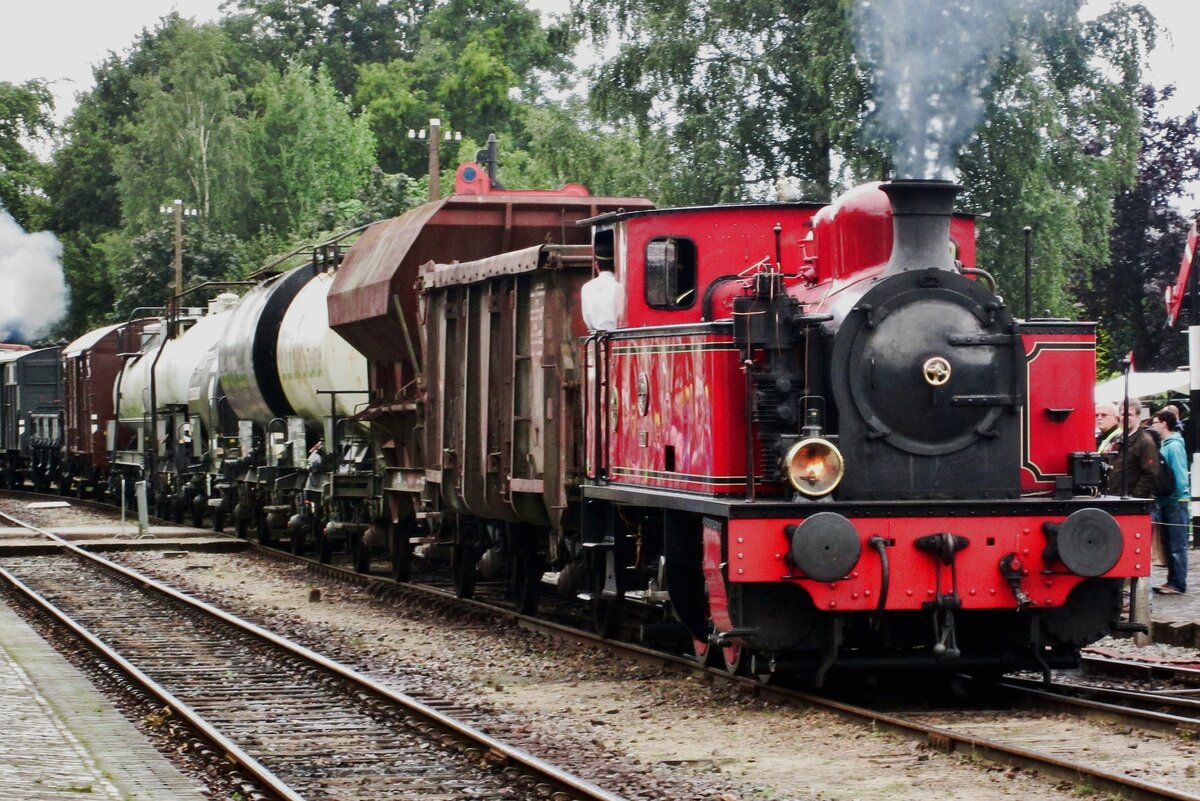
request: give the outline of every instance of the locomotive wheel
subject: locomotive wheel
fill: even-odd
[[[314,541],[316,544],[316,552],[318,560],[321,564],[329,564],[332,560],[332,543],[329,537],[326,535],[324,530],[325,526],[324,521],[319,517],[314,514],[312,525],[312,530]]]
[[[196,528],[204,528],[204,514],[203,507],[199,507],[193,504],[193,507],[191,517],[192,526]]]
[[[730,675],[739,676],[747,674],[750,660],[750,652],[743,645],[737,643],[729,645],[720,648],[724,668]]]
[[[457,544],[452,549],[451,566],[455,591],[458,598],[474,598],[476,579],[477,579],[474,562],[470,555],[470,550],[465,546]]]
[[[212,528],[216,532],[223,532],[225,524],[225,513],[219,508],[214,510]]]
[[[700,665],[709,666],[711,657],[712,649],[708,641],[696,638],[692,638],[692,656],[696,663]]]
[[[235,517],[235,524],[234,524],[236,536],[245,540],[248,536],[248,520],[240,515]]]
[[[393,580],[399,582],[407,582],[411,579],[412,557],[412,549],[410,539],[411,532],[405,521],[397,524],[391,524],[389,528],[391,552],[391,575]]]
[[[536,613],[539,599],[542,575],[544,571],[542,557],[531,547],[524,548],[516,554],[513,560],[512,587],[513,597],[518,613],[525,615],[532,615]]]
[[[257,538],[260,544],[267,545],[271,545],[271,531],[266,518],[266,513],[261,509],[256,512],[256,522]]]

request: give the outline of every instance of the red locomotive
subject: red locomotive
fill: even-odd
[[[581,487],[584,541],[605,554],[597,596],[612,607],[651,581],[667,591],[674,611],[698,642],[719,645],[729,667],[766,672],[783,665],[821,679],[832,667],[945,666],[984,672],[1071,663],[1079,647],[1102,637],[1121,616],[1121,579],[1149,574],[1146,503],[1097,497],[1101,466],[1093,451],[1094,325],[1056,320],[1015,321],[974,262],[974,220],[951,214],[956,186],[940,182],[895,181],[861,188],[815,213],[792,207],[665,211],[597,219],[598,236],[619,241],[618,270],[628,288],[627,328],[595,337],[589,383],[590,480]]]

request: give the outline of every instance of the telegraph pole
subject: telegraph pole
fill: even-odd
[[[183,290],[182,249],[182,224],[184,216],[194,217],[198,215],[198,211],[193,208],[185,208],[181,199],[174,199],[172,206],[160,206],[160,212],[164,214],[174,214],[174,255],[175,295],[180,296]]]
[[[438,200],[440,196],[440,168],[439,149],[440,141],[461,141],[462,137],[461,132],[446,130],[444,134],[440,134],[441,121],[437,118],[431,118],[427,129],[416,130],[409,128],[408,139],[416,141],[428,140],[428,165],[429,187],[429,201]]]

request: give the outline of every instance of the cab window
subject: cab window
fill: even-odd
[[[679,309],[691,307],[696,302],[696,288],[697,266],[695,243],[688,239],[675,237],[659,237],[651,240],[646,247],[644,278],[645,282],[645,298],[648,305],[656,309]]]

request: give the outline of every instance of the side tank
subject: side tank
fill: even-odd
[[[334,278],[330,273],[321,273],[303,287],[292,302],[281,322],[278,339],[277,358],[280,385],[289,405],[313,430],[322,431],[323,419],[330,414],[330,396],[317,391],[336,391],[336,416],[340,418],[352,416],[366,402],[367,376],[366,358],[329,327],[327,298]]]
[[[264,424],[273,418],[291,415],[294,410],[285,395],[280,381],[277,360],[277,348],[284,316],[293,300],[314,275],[312,265],[303,265],[249,291],[235,310],[219,346],[218,364],[222,389],[232,411],[238,419],[249,420]]]

